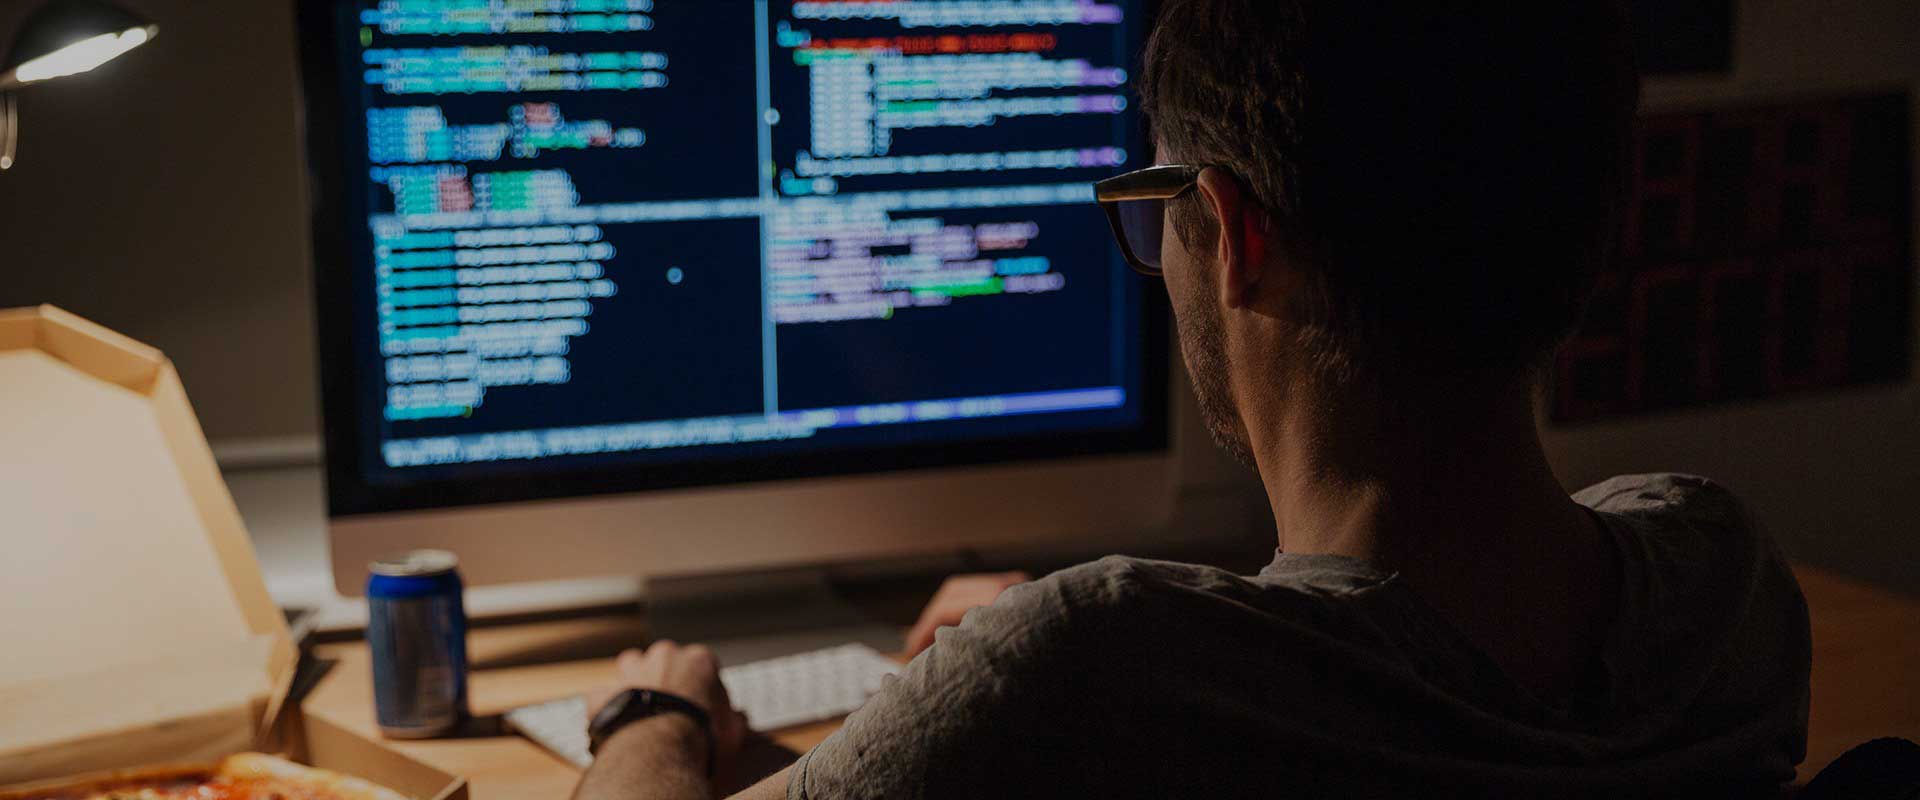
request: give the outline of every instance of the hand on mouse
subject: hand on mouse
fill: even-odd
[[[958,625],[968,610],[991,604],[1005,588],[1033,580],[1026,572],[1009,572],[955,575],[947,578],[925,607],[917,622],[906,636],[905,654],[909,657],[916,656],[934,643],[936,629],[941,627]]]

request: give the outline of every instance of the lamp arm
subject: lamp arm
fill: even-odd
[[[18,138],[18,103],[17,96],[13,91],[0,90],[0,170],[10,169],[14,163],[16,154]]]

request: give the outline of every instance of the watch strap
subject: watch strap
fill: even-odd
[[[593,717],[588,726],[589,752],[597,755],[602,744],[617,732],[633,722],[663,714],[683,714],[694,721],[707,745],[707,770],[710,776],[715,769],[715,744],[709,713],[698,704],[677,695],[650,689],[633,688],[624,691],[614,697]]]

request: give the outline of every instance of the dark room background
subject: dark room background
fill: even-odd
[[[173,358],[254,529],[292,528],[297,536],[317,537],[318,486],[309,478],[318,450],[313,329],[291,2],[276,0],[123,0],[162,26],[155,42],[95,72],[23,94],[20,164],[0,177],[0,308],[44,302],[66,307],[163,349]],[[1564,480],[1577,486],[1617,473],[1675,469],[1715,477],[1738,491],[1794,557],[1911,592],[1920,592],[1920,396],[1907,363],[1894,379],[1599,415],[1577,421],[1544,420],[1551,457]],[[1644,91],[1646,115],[1728,111],[1873,93],[1904,93],[1909,104],[1920,86],[1920,4],[1910,0],[1748,0],[1736,3],[1731,70],[1650,78]],[[1257,486],[1208,446],[1182,389],[1177,436],[1183,484],[1191,497],[1233,498],[1229,522],[1261,536]],[[0,42],[9,41],[26,0],[0,0]],[[1896,184],[1912,189],[1912,153],[1889,162]],[[1875,290],[1915,295],[1910,247],[1903,278]],[[1910,362],[1916,325],[1907,314],[1900,352]]]

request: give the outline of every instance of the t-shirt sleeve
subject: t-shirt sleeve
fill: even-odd
[[[935,644],[894,677],[834,734],[800,759],[790,778],[788,798],[807,799],[889,797],[1002,796],[1023,792],[1011,783],[1048,759],[1049,744],[1073,721],[1057,707],[1067,679],[1049,665],[1061,648],[1072,604],[1070,586],[1057,575],[1008,589],[992,606],[970,610],[959,626],[938,630]]]
[[[1730,490],[1702,477],[1673,474],[1619,476],[1575,494],[1574,499],[1598,511],[1625,517],[1636,526],[1631,542],[1639,571],[1629,577],[1628,594],[1639,618],[1637,653],[1647,661],[1628,673],[1655,677],[1625,688],[1646,708],[1687,707],[1684,724],[1703,731],[1695,736],[1741,737],[1757,760],[1755,769],[1788,779],[1805,754],[1811,663],[1811,641],[1807,606],[1794,574],[1776,544]]]

